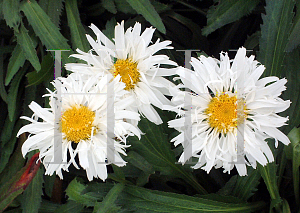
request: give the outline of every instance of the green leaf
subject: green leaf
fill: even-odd
[[[3,62],[3,54],[0,54],[0,95],[2,99],[6,102],[7,102],[7,94],[4,84],[4,77]]]
[[[28,30],[25,28],[23,24],[22,23],[18,34],[16,31],[15,34],[17,38],[18,43],[21,47],[23,51],[25,54],[25,56],[30,62],[35,69],[37,71],[38,71],[42,68],[41,67],[35,48],[36,45],[34,45],[32,40],[28,34]]]
[[[115,202],[119,195],[123,190],[124,189],[124,185],[119,183],[120,184],[117,184],[110,190],[101,203],[97,203],[94,208],[94,211],[92,212],[99,213],[103,213],[112,212],[112,207],[116,207],[113,209],[118,210],[115,205]]]
[[[298,126],[300,123],[300,92],[299,88],[300,80],[300,71],[299,73],[300,67],[299,59],[300,57],[300,48],[296,48],[298,49],[295,49],[291,52],[286,54],[284,65],[285,63],[285,67],[283,70],[282,76],[285,76],[287,79],[287,85],[286,83],[287,90],[283,92],[282,97],[285,100],[289,100],[291,101],[291,105],[288,109],[281,113],[281,116],[289,116],[289,125],[282,127],[282,131],[286,133],[288,133],[294,126]],[[293,155],[289,155],[286,157],[290,157]]]
[[[154,7],[158,14],[159,13],[165,12],[167,11],[171,9],[172,8],[168,5],[155,0],[151,0],[151,3]]]
[[[34,31],[48,50],[71,50],[71,49],[67,42],[66,37],[65,39],[59,31],[59,30],[51,21],[49,17],[42,9],[37,3],[36,1],[32,0],[30,1],[24,1],[21,6],[21,9],[24,13],[29,23],[33,28]],[[71,60],[67,57],[73,52],[66,51],[61,51],[62,59],[63,65]],[[54,51],[51,51],[51,54],[54,54]]]
[[[296,1],[296,10],[297,12],[295,17],[294,18],[292,30],[289,36],[287,45],[285,50],[288,52],[294,51],[293,50],[297,47],[298,47],[300,43],[300,39],[298,35],[299,35],[300,29],[300,2],[298,1]]]
[[[27,70],[27,66],[24,66],[16,75],[13,80],[9,89],[8,94],[7,100],[8,108],[8,113],[10,121],[13,121],[15,114],[19,112],[16,111],[16,107],[18,95],[19,89],[19,85],[23,77]]]
[[[17,142],[17,138],[16,136],[21,126],[21,121],[19,120],[16,124],[17,125],[13,125],[14,129],[12,129],[11,127],[10,134],[10,140],[6,141],[1,140],[1,149],[0,166],[0,173],[1,173],[9,161],[9,159],[14,150],[16,142]],[[8,118],[7,118],[6,122],[7,120],[11,125],[11,123],[15,124],[15,121],[14,122],[10,122]],[[5,130],[6,132],[9,128],[4,128],[3,131]],[[1,133],[3,134],[1,136],[5,134]],[[6,138],[4,137],[3,137],[4,139]]]
[[[122,12],[126,14],[135,14],[137,13],[130,5],[127,1],[121,0],[114,0],[118,11]],[[101,5],[102,7],[102,4]]]
[[[289,138],[291,142],[292,143],[288,145],[292,147],[292,157],[293,175],[293,180],[294,190],[296,202],[298,204],[298,208],[300,204],[300,198],[299,189],[300,191],[299,184],[299,176],[300,158],[300,128],[296,128],[294,127],[290,132],[288,135]]]
[[[232,177],[231,178],[221,190],[219,190],[218,194],[227,196],[229,195],[237,197],[244,201],[247,201],[254,193],[257,189],[257,187],[260,182],[259,179],[260,181],[261,176],[257,169],[253,169],[249,167],[247,172],[247,176],[240,176],[236,175]]]
[[[220,201],[209,199],[189,196],[185,195],[146,189],[138,187],[125,187],[124,191],[126,194],[120,195],[121,202],[124,206],[129,209],[136,209],[140,212],[190,212],[188,213],[197,212],[252,212],[257,211],[263,208],[264,204],[263,202],[249,203],[236,203]]]
[[[40,0],[39,3],[40,6],[46,13],[50,18],[50,19],[56,27],[59,27],[60,21],[60,17],[62,12],[63,6],[63,2],[66,0]]]
[[[259,41],[260,45],[259,46],[258,61],[265,65],[266,69],[265,75],[267,76],[272,75],[279,76],[282,71],[283,60],[285,56],[285,48],[287,44],[288,38],[290,32],[293,15],[294,1],[290,0],[279,0],[277,1],[267,0],[265,10],[266,8],[266,15],[262,15],[263,23],[261,27],[261,37]]]
[[[3,4],[1,8],[5,19],[8,26],[15,29],[16,31],[18,28],[18,26],[21,20],[21,17],[19,11],[20,1],[18,0],[3,0]]]
[[[117,24],[116,19],[115,21],[115,17],[113,17],[113,18],[107,21],[105,26],[105,30],[101,31],[105,34],[105,36],[111,40],[112,40],[113,37],[114,39],[114,33],[115,27]]]
[[[10,57],[5,80],[5,85],[7,86],[11,81],[15,74],[18,72],[19,68],[23,66],[25,62],[26,59],[23,51],[20,45],[18,44],[17,44],[14,49],[12,53],[12,56]]]
[[[257,169],[248,168],[248,175],[246,176],[238,176],[236,186],[233,191],[233,195],[243,200],[247,201],[254,193],[257,189],[258,185],[259,185],[261,176]]]
[[[171,145],[166,134],[163,133],[162,125],[156,125],[143,117],[139,123],[139,127],[141,131],[148,134],[143,135],[140,140],[136,137],[129,137],[128,139],[131,145],[131,149],[140,155],[144,157],[145,160],[149,162],[156,171],[160,171],[161,175],[169,175],[175,177],[180,177],[186,181],[192,186],[200,193],[205,194],[206,192],[204,188],[199,184],[191,173],[187,171],[180,165],[176,164],[176,160],[174,154],[171,149]]]
[[[154,174],[154,172],[155,172],[153,168],[145,159],[145,158],[140,155],[134,151],[129,151],[124,159],[129,163],[130,163],[134,166],[138,168],[148,174]]]
[[[55,209],[54,213],[71,213],[69,212],[76,213],[81,213],[84,208],[84,205],[81,204],[71,200],[69,201],[65,204],[60,206],[56,209]]]
[[[47,80],[48,81],[51,79],[53,79],[54,67],[54,63],[53,58],[50,53],[45,56],[44,56],[43,60],[41,64],[41,70],[39,73],[36,71],[31,72],[26,74],[26,76],[28,80],[28,84],[27,86],[37,85]]]
[[[23,213],[38,213],[39,208],[41,204],[43,191],[42,192],[43,182],[43,177],[44,169],[42,169],[40,168],[30,184],[29,185],[24,192],[22,196],[21,205],[22,210],[23,208]]]
[[[45,190],[45,194],[49,197],[53,196],[52,195],[52,192],[54,184],[55,178],[56,180],[56,175],[51,175],[53,176],[47,175],[44,176],[45,185],[44,183]]]
[[[85,31],[82,25],[80,18],[80,16],[77,5],[77,0],[66,0],[66,1],[65,5],[67,14],[68,22],[70,28],[72,45],[73,45],[73,49],[79,49],[86,52],[90,49],[90,47],[85,35]]]
[[[269,163],[265,166],[263,166],[259,164],[257,165],[260,173],[262,177],[263,178],[268,190],[273,203],[274,203],[274,206],[278,208],[277,203],[278,205],[281,201],[281,200],[277,183],[277,178],[276,173],[277,169],[275,161],[271,163]]]
[[[114,14],[115,14],[117,13],[116,6],[114,2],[115,1],[109,0],[101,0],[102,5],[105,9]]]
[[[68,188],[66,189],[66,193],[69,197],[69,200],[72,200],[84,205],[85,206],[94,206],[96,201],[97,201],[97,198],[94,197],[87,194],[83,194],[83,192],[86,188],[86,186],[77,181],[76,178],[68,185]]]
[[[149,0],[126,0],[131,6],[134,10],[135,10],[140,14],[149,22],[161,32],[165,34],[166,32],[165,26],[164,25],[159,15]]]
[[[64,206],[44,199],[42,199],[41,205],[39,209],[39,212],[42,213],[51,213],[55,211],[55,209],[59,208],[60,206]],[[75,201],[74,203],[76,203]]]
[[[210,7],[207,13],[207,26],[202,29],[202,34],[206,36],[218,29],[227,24],[235,21],[246,15],[248,15],[256,6],[260,1],[258,0],[250,0],[252,1],[244,0],[231,0],[227,1],[220,1],[220,3],[216,6],[214,6]]]

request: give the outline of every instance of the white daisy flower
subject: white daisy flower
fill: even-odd
[[[90,75],[101,72],[108,72],[113,74],[114,76],[121,75],[121,81],[126,84],[125,90],[129,91],[129,95],[133,96],[135,100],[134,108],[148,119],[156,124],[162,123],[162,120],[152,105],[162,109],[164,105],[171,105],[171,102],[163,95],[170,95],[169,88],[175,85],[162,76],[170,76],[175,74],[175,68],[161,68],[160,65],[168,65],[177,66],[177,64],[169,59],[167,55],[153,55],[163,49],[172,49],[169,45],[172,41],[167,41],[159,42],[159,38],[155,43],[150,44],[155,29],[147,27],[141,35],[141,24],[137,23],[132,27],[128,28],[124,33],[124,22],[115,26],[115,35],[114,42],[110,41],[93,23],[90,27],[97,36],[96,42],[90,35],[86,35],[88,40],[93,49],[86,53],[77,49],[78,54],[71,55],[87,62],[87,64],[73,63],[66,64],[66,69],[74,72],[78,72]]]
[[[25,132],[30,132],[29,136],[22,146],[22,152],[23,156],[32,150],[39,150],[40,154],[38,158],[43,159],[43,163],[46,169],[46,174],[51,175],[55,172],[62,179],[62,170],[68,171],[68,167],[72,164],[78,169],[75,159],[77,155],[81,167],[86,170],[87,176],[90,181],[95,177],[99,177],[104,181],[107,177],[107,173],[106,164],[113,163],[119,166],[123,166],[127,163],[121,158],[120,153],[126,156],[125,149],[128,145],[126,143],[126,138],[131,135],[135,135],[140,137],[140,130],[135,126],[126,122],[126,119],[140,120],[139,114],[125,109],[129,105],[135,100],[131,97],[123,98],[128,92],[124,90],[125,84],[119,81],[121,76],[114,78],[110,75],[106,75],[100,78],[96,76],[83,80],[80,74],[72,74],[66,78],[60,78],[52,83],[56,87],[56,91],[44,96],[49,96],[51,108],[43,108],[33,101],[29,106],[34,113],[32,118],[23,116],[22,118],[32,122],[19,130],[18,136]],[[112,89],[112,103],[108,102],[108,88]],[[62,158],[59,155],[59,150],[61,144]],[[112,137],[110,137],[108,130],[110,128],[112,132]],[[55,125],[55,119],[57,115],[59,121]],[[112,112],[108,112],[113,102]],[[112,124],[107,121],[113,120]],[[56,159],[60,159],[58,163]]]
[[[246,57],[246,48],[240,48],[235,56],[234,60],[230,60],[227,53],[220,53],[220,60],[209,57],[201,56],[198,59],[192,57],[191,61],[194,71],[188,70],[183,68],[178,70],[178,74],[183,83],[182,87],[189,88],[192,92],[177,91],[173,100],[179,108],[184,106],[185,95],[190,95],[191,99],[191,122],[192,132],[189,141],[185,138],[189,138],[185,130],[185,116],[168,122],[170,127],[177,129],[180,133],[177,137],[173,138],[174,145],[183,144],[184,150],[178,162],[185,163],[189,158],[194,157],[198,158],[197,163],[192,168],[201,168],[209,173],[212,167],[218,168],[223,167],[225,172],[229,172],[235,166],[240,176],[247,175],[246,164],[256,168],[257,162],[264,166],[269,162],[274,161],[273,155],[265,139],[274,137],[277,148],[278,140],[287,145],[291,141],[277,128],[286,124],[288,117],[284,118],[276,114],[285,110],[290,106],[290,100],[285,101],[278,97],[286,89],[285,84],[287,80],[278,78],[273,76],[259,79],[264,71],[265,67],[254,60],[254,56]]]

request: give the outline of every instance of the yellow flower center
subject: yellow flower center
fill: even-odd
[[[133,89],[136,84],[139,80],[140,76],[140,74],[137,68],[137,63],[131,61],[133,60],[130,59],[118,59],[115,63],[112,69],[114,76],[115,78],[119,73],[121,77],[121,81],[125,83],[126,85],[125,89],[128,90]]]
[[[92,129],[94,134],[96,133],[96,129],[95,127],[93,131],[93,125],[95,114],[94,112],[90,110],[85,106],[79,106],[75,105],[68,109],[62,114],[61,119],[61,131],[64,133],[67,140],[77,143],[83,140],[89,139],[91,137]]]
[[[237,99],[236,95],[231,97],[227,94],[223,94],[212,98],[205,112],[209,117],[208,122],[212,128],[216,128],[219,132],[222,132],[227,133],[228,131],[232,131],[235,128],[240,124],[244,122],[244,119],[248,116],[245,112],[246,108],[242,99]]]

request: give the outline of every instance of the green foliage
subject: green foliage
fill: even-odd
[[[299,177],[300,157],[300,128],[293,128],[288,135],[289,138],[291,142],[288,147],[287,149],[290,149],[291,155],[288,156],[292,156],[293,178],[294,189],[295,197],[298,208],[299,208],[300,198],[299,189],[300,191]]]
[[[206,36],[225,25],[238,20],[242,17],[249,14],[256,6],[259,2],[259,0],[254,0],[250,1],[246,0],[230,0],[228,1],[220,1],[220,3],[216,6],[214,6],[210,7],[207,13],[207,26],[202,29],[202,33]]]
[[[128,194],[121,196],[121,203],[125,205],[125,208],[134,209],[138,212],[140,211],[145,212],[253,212],[260,209],[264,206],[264,202],[250,203],[233,203],[231,200],[230,202],[218,201],[218,198],[216,200],[197,197],[193,197],[185,195],[172,193],[153,190],[137,187],[126,187],[124,191]],[[218,197],[217,194],[215,197]]]
[[[37,36],[38,36],[48,50],[71,50],[70,46],[68,45],[67,40],[59,31],[57,27],[51,21],[49,17],[35,1],[34,0],[29,2],[25,2],[21,5],[21,9],[24,13],[29,22]],[[66,51],[64,51],[60,54],[62,54],[62,59],[63,63],[65,63],[69,62],[68,55],[69,57],[70,52]]]
[[[77,48],[83,51],[87,52],[90,48],[89,49],[89,44],[87,40],[85,35],[85,31],[81,23],[81,22],[78,9],[77,6],[77,0],[66,0],[66,3],[65,3],[68,20],[69,27],[70,27],[71,36],[71,40],[73,45],[73,49],[77,49]]]
[[[285,49],[288,41],[288,37],[291,31],[293,14],[294,1],[290,0],[280,0],[276,1],[268,0],[266,2],[266,15],[262,15],[263,23],[261,27],[261,37],[259,42],[260,44],[259,46],[260,50],[258,55],[258,59],[261,63],[265,65],[266,69],[265,75],[272,75],[279,76],[282,71],[282,66],[285,55]]]
[[[26,59],[23,51],[20,45],[18,43],[15,47],[13,53],[12,51],[12,55],[10,58],[7,70],[7,72],[5,80],[5,84],[6,86],[9,85],[9,84],[16,73],[18,72],[19,68],[23,66],[24,64]]]
[[[260,181],[261,176],[258,170],[253,170],[252,168],[248,168],[248,175],[246,176],[240,176],[236,175],[231,178],[226,184],[217,194],[229,196],[227,195],[229,195],[237,197],[241,199],[242,200],[246,201],[257,191],[257,187],[260,182],[259,179]]]
[[[300,154],[299,142],[300,108],[300,72],[299,57],[300,1],[288,0],[262,0],[194,1],[176,0],[172,1],[152,0],[109,0],[93,1],[71,0],[0,0],[0,149],[0,211],[11,202],[10,206],[3,212],[119,212],[262,212],[299,212],[300,208],[299,180]],[[7,194],[5,190],[20,176],[25,160],[21,153],[21,148],[28,135],[24,134],[16,139],[17,132],[27,121],[19,118],[21,115],[31,117],[33,112],[27,107],[32,100],[45,107],[49,107],[49,102],[42,96],[47,92],[46,88],[53,89],[50,83],[54,77],[54,52],[46,50],[70,50],[62,52],[62,76],[67,76],[63,65],[76,60],[68,57],[77,49],[88,52],[91,48],[86,37],[86,33],[96,38],[89,27],[92,22],[113,42],[115,25],[123,21],[126,29],[138,22],[142,24],[142,31],[151,25],[156,28],[151,45],[158,39],[162,41],[170,40],[174,49],[163,50],[157,54],[166,54],[172,60],[184,67],[184,54],[181,50],[193,49],[192,56],[203,55],[219,58],[219,53],[223,51],[233,55],[236,48],[243,46],[252,51],[248,55],[257,55],[256,59],[266,67],[265,76],[275,75],[288,80],[282,99],[291,101],[291,106],[279,115],[285,117],[289,116],[289,122],[279,130],[289,137],[291,143],[287,146],[280,144],[276,149],[271,147],[276,161],[263,166],[259,165],[257,169],[248,167],[247,176],[238,176],[234,168],[230,174],[223,174],[221,169],[214,169],[208,174],[201,169],[195,170],[190,168],[193,164],[178,165],[177,160],[183,149],[181,145],[174,147],[170,140],[178,135],[178,131],[169,128],[167,122],[175,117],[175,113],[156,109],[163,121],[163,125],[156,125],[142,117],[139,126],[143,134],[140,141],[137,137],[128,137],[127,141],[130,146],[122,158],[127,162],[126,166],[107,165],[108,179],[104,182],[95,178],[93,182],[87,182],[85,171],[77,170],[70,166],[69,171],[63,172],[64,180],[56,181],[56,175],[46,176],[42,167],[26,190],[22,190]],[[54,203],[55,196],[62,197],[62,203]]]
[[[39,3],[40,7],[44,10],[49,17],[53,24],[57,27],[59,27],[60,22],[60,18],[63,8],[63,2],[66,0],[40,0]]]
[[[149,0],[126,0],[131,6],[133,9],[137,11],[137,13],[138,13],[144,16],[147,21],[148,21],[161,32],[165,34],[166,32],[165,26],[164,25],[159,15]]]
[[[42,200],[42,197],[41,197],[43,193],[42,189],[43,183],[43,176],[44,172],[45,172],[43,168],[42,169],[40,168],[32,181],[26,189],[22,195],[21,206],[22,209],[24,213],[37,213],[39,212],[39,208]]]
[[[41,74],[36,71],[30,72],[26,74],[26,76],[28,80],[28,86],[37,85],[41,83],[46,80],[49,81],[54,78],[53,77],[54,67],[53,60],[54,62],[53,58],[49,52],[43,59],[43,60],[41,64],[41,70],[42,70]]]
[[[167,138],[167,135],[163,133],[162,127],[154,124],[143,117],[139,123],[139,127],[142,132],[147,132],[140,140],[136,137],[131,137],[129,140],[133,150],[137,153],[142,156],[152,165],[155,170],[160,172],[160,174],[183,178],[185,180],[190,184],[196,188],[199,193],[206,193],[206,191],[197,181],[191,173],[186,170],[180,165],[175,163],[176,161],[174,154],[170,148],[170,144]]]
[[[18,43],[21,47],[23,51],[25,54],[25,56],[30,62],[37,72],[38,71],[41,69],[41,64],[40,66],[39,60],[35,51],[35,46],[32,40],[28,34],[28,32],[26,28],[25,28],[23,24],[21,24],[19,33],[15,33]]]
[[[2,6],[1,8],[5,19],[8,26],[17,30],[19,24],[21,20],[19,12],[19,8],[20,2],[19,0],[3,0]]]

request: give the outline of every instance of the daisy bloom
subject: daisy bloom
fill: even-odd
[[[163,95],[170,95],[169,91],[170,87],[176,86],[162,76],[170,76],[175,74],[175,68],[161,68],[160,65],[168,65],[177,66],[177,64],[169,59],[167,55],[153,55],[163,49],[173,49],[169,45],[172,41],[166,41],[160,42],[159,38],[155,43],[151,44],[152,37],[155,30],[151,27],[146,29],[141,34],[141,23],[136,23],[133,28],[131,26],[124,32],[124,21],[115,27],[115,36],[112,43],[93,23],[90,27],[97,37],[96,41],[89,35],[86,36],[92,48],[88,53],[76,49],[79,54],[73,54],[72,56],[86,61],[86,64],[74,63],[66,64],[66,69],[72,71],[92,75],[105,72],[110,73],[115,77],[119,75],[122,76],[120,80],[126,84],[125,90],[135,99],[135,103],[131,107],[137,110],[149,120],[157,124],[161,124],[162,120],[152,105],[162,109],[164,105],[171,105],[171,102]]]
[[[23,156],[32,150],[40,150],[39,158],[43,160],[47,175],[51,175],[55,172],[62,179],[62,170],[68,171],[68,167],[72,164],[79,169],[74,157],[78,156],[79,163],[82,168],[86,170],[87,178],[91,181],[93,177],[105,180],[107,176],[106,164],[114,163],[118,166],[124,166],[126,162],[121,158],[120,153],[126,156],[125,149],[128,145],[126,143],[126,138],[131,135],[136,135],[140,138],[140,130],[135,126],[126,122],[126,119],[136,120],[138,122],[140,118],[138,113],[124,109],[135,100],[129,96],[123,99],[123,97],[128,91],[124,90],[125,84],[119,81],[120,75],[113,79],[112,75],[99,76],[83,79],[86,77],[79,74],[72,74],[65,78],[59,78],[52,82],[56,90],[44,96],[49,96],[50,104],[51,108],[43,108],[33,101],[29,106],[33,113],[31,118],[23,116],[22,118],[32,122],[19,130],[18,136],[25,132],[30,132],[29,136],[22,146],[22,152]],[[108,88],[113,89],[112,94],[112,99],[108,99]],[[108,128],[112,128],[112,138],[108,134]],[[107,107],[111,105],[108,100],[113,100],[113,108]],[[113,126],[109,126],[109,119],[113,119]],[[62,157],[59,156],[59,148],[61,149]],[[112,141],[111,145],[108,141]]]
[[[289,139],[277,128],[286,124],[288,117],[284,118],[276,114],[285,110],[290,106],[290,100],[285,101],[278,97],[286,89],[285,85],[287,80],[278,78],[273,76],[259,79],[264,71],[265,67],[255,60],[254,56],[246,57],[246,48],[240,48],[237,53],[234,59],[230,60],[227,53],[222,52],[219,60],[209,57],[201,56],[197,59],[192,57],[191,61],[194,71],[189,70],[182,68],[178,70],[179,77],[183,83],[182,87],[188,88],[192,92],[177,91],[172,100],[180,109],[184,106],[184,100],[187,94],[191,99],[191,126],[192,132],[190,136],[190,141],[184,138],[188,138],[185,131],[185,117],[181,117],[175,120],[169,121],[169,126],[178,130],[181,133],[170,141],[176,146],[182,143],[184,150],[178,161],[184,164],[190,157],[195,157],[197,161],[193,168],[201,168],[209,173],[212,167],[218,168],[222,167],[224,171],[229,173],[235,166],[240,176],[247,175],[246,165],[250,165],[255,169],[257,162],[263,166],[270,162],[274,161],[273,155],[265,139],[274,137],[276,148],[279,140],[286,145],[290,143]]]

